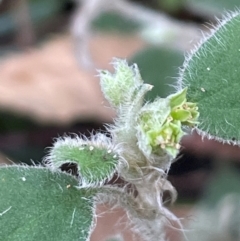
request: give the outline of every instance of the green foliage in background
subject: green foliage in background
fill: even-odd
[[[131,19],[126,18],[119,14],[114,12],[108,12],[102,14],[95,19],[93,20],[92,25],[93,29],[109,32],[115,32],[130,33],[134,31],[135,32],[141,28],[140,24],[135,21]]]
[[[186,0],[187,4],[192,7],[198,11],[202,11],[203,13],[207,12],[208,13],[222,13],[227,10],[234,10],[238,7],[240,7],[240,3],[239,0],[200,0],[202,1],[196,0]]]
[[[219,167],[220,168],[210,181],[208,186],[206,188],[205,194],[201,201],[196,205],[192,214],[195,220],[189,220],[186,229],[189,230],[186,234],[186,239],[183,241],[196,241],[201,240],[210,241],[214,240],[223,241],[240,241],[240,232],[239,228],[240,218],[240,188],[239,190],[240,183],[240,179],[238,171],[232,167],[231,168],[227,165]]]
[[[22,162],[32,164],[32,160],[39,162],[42,158],[44,154],[44,144],[37,143],[37,141],[33,143],[28,140],[32,135],[36,141],[36,135],[41,135],[43,131],[39,129],[41,128],[45,129],[29,117],[11,112],[0,110],[0,131],[1,135],[0,148],[0,152],[4,154],[11,160],[17,162]]]
[[[209,208],[215,208],[219,201],[223,199],[226,195],[233,193],[240,195],[240,178],[238,170],[235,169],[229,165],[225,164],[219,168],[214,175],[206,188],[204,195],[200,204]]]
[[[17,132],[15,131],[26,130],[31,130],[35,129],[39,127],[34,121],[29,118],[25,116],[21,116],[14,113],[3,111],[0,110],[0,131],[2,134],[5,133],[12,131]]]
[[[151,91],[147,93],[146,98],[148,100],[154,100],[158,96],[163,98],[167,96],[175,91],[174,87],[176,84],[176,77],[178,76],[179,68],[182,64],[184,60],[184,56],[183,53],[173,50],[164,48],[156,47],[148,47],[143,50],[137,53],[129,59],[129,62],[136,63],[141,71],[141,75],[144,80],[150,84],[151,84],[155,87]]]
[[[31,1],[27,2],[30,16],[33,25],[38,25],[45,21],[49,18],[55,15],[60,12],[63,6],[64,1],[62,0],[58,1],[56,0],[52,1],[44,0],[43,1],[35,0],[36,1]],[[12,33],[16,28],[13,17],[14,17],[12,12],[10,11],[12,10],[8,10],[8,12],[2,13],[0,16],[0,35],[9,34],[7,33]]]
[[[185,3],[188,0],[158,0],[158,3],[161,8],[166,11],[170,13],[175,13],[182,9],[184,7]]]

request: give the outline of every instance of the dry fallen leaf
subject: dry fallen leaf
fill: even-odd
[[[104,100],[100,90],[96,71],[92,72],[85,70],[79,66],[74,56],[74,50],[73,43],[70,37],[66,36],[59,36],[53,38],[37,48],[9,56],[0,62],[0,108],[9,111],[28,116],[38,122],[43,123],[66,124],[76,119],[83,120],[91,120],[101,122],[111,121],[114,114],[112,110],[106,107],[107,103]],[[109,68],[109,64],[114,56],[123,58],[127,57],[144,46],[143,42],[137,38],[133,37],[114,35],[94,36],[90,43],[90,50],[93,58],[98,68]]]

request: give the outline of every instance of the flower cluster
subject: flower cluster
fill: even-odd
[[[197,121],[199,114],[196,103],[187,102],[186,99],[187,88],[186,88],[175,94],[171,95],[164,99],[160,98],[151,103],[145,104],[141,110],[138,117],[138,121],[139,125],[137,126],[138,132],[139,147],[144,153],[144,154],[148,156],[152,154],[163,154],[166,152],[174,158],[178,153],[180,146],[179,142],[184,134],[182,129],[182,125],[191,126],[191,127],[197,124]]]

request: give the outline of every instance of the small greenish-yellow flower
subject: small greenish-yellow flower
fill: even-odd
[[[156,147],[159,147],[164,150],[169,154],[174,157],[177,155],[180,147],[179,143],[184,133],[181,128],[181,122],[179,121],[173,121],[169,122],[166,122],[163,126],[159,132],[157,137],[155,139],[155,143],[154,143]]]
[[[175,120],[180,120],[183,125],[192,126],[193,126],[199,123],[197,121],[199,115],[198,108],[196,104],[197,103],[187,102],[186,98],[187,88],[184,88],[184,89],[177,93],[169,96],[167,97],[170,101],[171,111],[171,117]]]
[[[149,157],[152,154],[163,154],[164,152],[174,157],[178,154],[180,146],[179,142],[184,134],[182,129],[182,125],[186,125],[191,126],[197,124],[198,113],[196,103],[186,102],[186,94],[187,90],[186,88],[175,94],[171,95],[164,99],[157,99],[152,103],[148,103],[143,106],[139,114],[138,118],[137,135],[139,148],[142,150],[145,155]]]

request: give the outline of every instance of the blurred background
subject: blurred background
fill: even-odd
[[[217,24],[217,18],[221,19],[225,12],[236,10],[240,5],[239,0],[128,0],[1,0],[0,5],[0,164],[11,163],[41,164],[42,158],[47,154],[47,147],[51,146],[54,139],[62,135],[75,133],[88,135],[96,130],[104,130],[104,123],[111,123],[115,114],[108,106],[101,93],[96,69],[111,69],[112,57],[125,58],[131,63],[137,63],[144,80],[156,87],[145,97],[150,101],[159,96],[164,97],[174,91],[173,85],[176,81],[186,53],[193,49],[197,42]],[[182,219],[186,229],[186,235],[189,241],[200,240],[222,240],[227,241],[240,240],[240,148],[222,144],[202,138],[194,132],[183,137],[181,151],[169,174],[169,179],[178,191],[178,200],[172,209]],[[119,225],[109,232],[109,223],[118,223],[119,216],[124,214],[118,209],[115,214],[107,217],[103,217],[91,240],[105,240],[106,235],[112,235],[124,229],[124,239],[130,241],[131,234]],[[180,231],[169,229],[169,241],[185,240]],[[105,207],[99,207],[99,212],[103,212]]]

